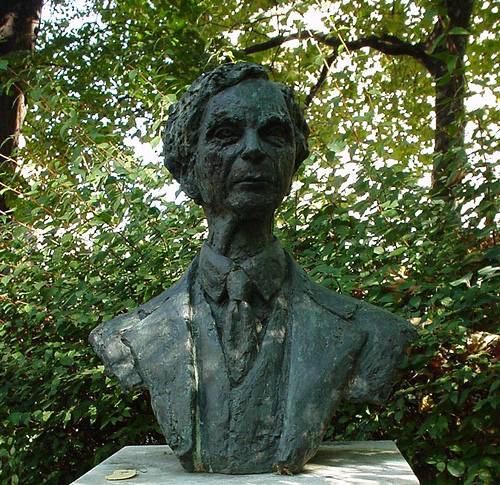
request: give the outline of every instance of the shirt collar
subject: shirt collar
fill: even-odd
[[[242,268],[264,299],[268,301],[274,296],[281,287],[286,275],[286,260],[284,252],[279,242],[276,240],[257,254],[238,264],[232,260],[220,254],[206,242],[202,245],[199,261],[199,277],[203,288],[208,295],[217,302],[221,300],[225,293],[227,276],[233,269]]]

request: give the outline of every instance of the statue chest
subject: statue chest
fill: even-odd
[[[195,352],[196,379],[195,444],[194,456],[204,470],[223,473],[269,471],[273,463],[283,427],[284,393],[288,376],[287,337],[288,311],[286,298],[281,294],[276,298],[258,351],[243,380],[236,387],[230,383],[228,364],[211,310],[201,291],[195,291],[192,296],[196,310],[193,314],[191,327]]]

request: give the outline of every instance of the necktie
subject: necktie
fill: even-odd
[[[252,308],[248,301],[250,299],[252,288],[252,284],[245,272],[241,269],[234,269],[229,274],[226,281],[226,287],[229,298],[223,330],[222,342],[231,383],[234,386],[239,384],[247,373],[253,361],[257,348],[257,338],[255,324],[255,318],[253,314]]]

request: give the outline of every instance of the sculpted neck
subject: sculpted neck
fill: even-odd
[[[230,212],[219,212],[215,213],[208,208],[204,208],[208,223],[209,231],[208,241],[213,248],[223,255],[234,260],[253,256],[261,251],[274,240],[273,233],[273,228],[274,212],[267,214],[259,213],[259,219],[243,219]]]

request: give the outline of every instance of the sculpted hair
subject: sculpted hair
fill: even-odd
[[[200,195],[193,176],[195,159],[200,125],[209,99],[226,89],[248,79],[262,79],[269,80],[269,76],[263,66],[251,63],[234,63],[222,65],[196,79],[181,99],[170,107],[168,117],[163,136],[163,149],[164,163],[173,176],[180,184],[185,193],[196,202],[200,203]],[[283,95],[293,123],[296,150],[295,171],[309,154],[307,139],[309,130],[303,116],[303,112],[295,100],[292,89],[282,84],[276,83]]]

